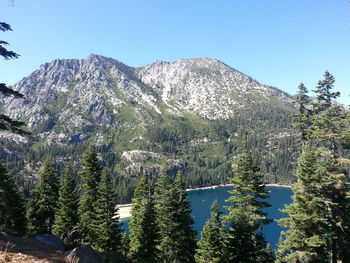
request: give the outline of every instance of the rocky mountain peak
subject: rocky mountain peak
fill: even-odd
[[[150,122],[154,114],[166,114],[182,115],[191,114],[208,119],[227,119],[233,117],[237,109],[247,107],[252,103],[270,103],[273,99],[282,102],[288,100],[288,96],[279,91],[260,84],[248,76],[230,67],[218,60],[205,57],[186,59],[170,62],[158,61],[140,68],[132,68],[114,59],[98,55],[92,54],[84,59],[57,59],[42,65],[30,75],[12,87],[24,94],[29,100],[21,100],[10,98],[6,98],[4,106],[5,112],[14,118],[26,120],[30,129],[39,131],[39,136],[51,141],[67,142],[88,139],[87,131],[92,131],[98,126],[105,128],[121,124],[119,115],[127,109],[129,115],[138,120],[137,125],[143,126]]]
[[[231,151],[227,144],[231,144],[240,139],[240,134],[247,131],[260,136],[267,148],[277,145],[269,139],[279,140],[291,134],[289,129],[288,118],[294,109],[291,105],[289,95],[279,90],[263,85],[244,74],[215,59],[205,57],[186,59],[170,62],[160,61],[138,68],[130,67],[112,58],[92,54],[83,59],[57,59],[42,65],[31,74],[15,84],[12,88],[24,94],[27,99],[5,98],[1,110],[13,118],[26,121],[32,134],[25,141],[16,136],[1,132],[2,150],[0,155],[9,156],[21,148],[29,160],[45,149],[54,155],[61,155],[60,161],[79,157],[86,145],[96,145],[108,155],[108,161],[116,160],[118,153],[126,174],[130,175],[144,171],[154,172],[160,170],[160,163],[170,162],[169,155],[176,165],[213,158],[220,155],[221,161],[213,160],[211,164],[216,163],[225,166]],[[36,160],[19,168],[30,174],[38,168]],[[197,153],[206,148],[204,156],[200,153],[192,161],[193,153]],[[203,163],[199,163],[193,171],[200,171]],[[213,178],[217,178],[217,173],[225,168],[213,171]],[[275,166],[271,164],[271,170],[275,170]],[[177,157],[177,152],[184,153]]]

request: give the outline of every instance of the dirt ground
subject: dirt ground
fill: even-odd
[[[32,238],[19,238],[10,236],[4,233],[0,233],[0,263],[38,263],[67,263],[62,252],[57,251],[50,246],[39,242]]]

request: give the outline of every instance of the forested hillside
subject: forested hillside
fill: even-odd
[[[95,55],[91,55],[84,60],[57,60],[45,64],[11,88],[24,94],[25,99],[5,98],[2,108],[5,113],[12,117],[26,122],[32,134],[25,137],[1,132],[1,158],[7,162],[10,169],[27,191],[35,184],[36,179],[32,177],[44,159],[51,159],[60,171],[65,162],[72,162],[75,171],[79,168],[79,161],[83,153],[89,145],[95,146],[102,161],[113,170],[113,179],[121,201],[129,201],[138,176],[143,173],[155,177],[163,167],[168,166],[175,171],[181,168],[185,171],[184,178],[187,187],[195,187],[226,183],[231,174],[231,161],[243,144],[247,143],[257,161],[261,163],[266,182],[274,182],[289,183],[293,181],[291,174],[296,153],[295,132],[291,127],[291,115],[296,112],[289,95],[277,89],[262,85],[248,76],[214,59],[204,58],[181,60],[174,62],[156,62],[141,68],[132,68],[113,59]]]

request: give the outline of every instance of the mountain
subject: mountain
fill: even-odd
[[[17,83],[12,88],[24,94],[26,99],[3,98],[2,111],[16,119],[25,120],[32,135],[26,138],[2,132],[0,136],[2,148],[1,156],[10,162],[15,172],[22,175],[18,178],[24,183],[33,180],[31,176],[43,159],[49,157],[56,161],[59,167],[65,162],[69,161],[78,165],[82,153],[89,143],[97,147],[103,161],[118,172],[115,181],[116,185],[125,185],[124,190],[133,184],[133,178],[143,171],[154,175],[165,165],[172,167],[186,166],[186,183],[192,187],[226,182],[231,173],[231,161],[245,140],[256,153],[257,160],[261,163],[268,182],[290,182],[291,163],[295,150],[294,137],[295,133],[291,128],[291,115],[296,111],[288,94],[277,89],[265,85],[215,59],[207,58],[184,59],[173,62],[158,61],[140,68],[130,67],[114,59],[96,55],[91,55],[84,59],[58,59],[40,66],[37,70]],[[120,196],[129,195],[124,191]]]

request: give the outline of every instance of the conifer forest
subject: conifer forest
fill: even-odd
[[[84,59],[55,60],[42,66],[15,86],[0,83],[0,243],[3,236],[19,240],[33,240],[41,235],[55,237],[63,246],[62,256],[78,248],[88,248],[99,260],[73,258],[49,262],[184,263],[350,263],[350,108],[338,102],[341,93],[337,89],[336,75],[326,71],[314,87],[302,83],[296,87],[293,96],[273,87],[265,85],[217,60],[208,58],[188,59],[171,62],[158,61],[146,66],[133,68],[113,59],[97,55],[91,55]],[[229,196],[223,208],[215,200],[211,205],[210,216],[201,230],[197,232],[187,189],[230,185]],[[270,184],[292,187],[292,201],[281,210],[284,216],[275,220],[265,210],[271,206],[268,200],[270,192],[266,187]],[[263,227],[277,221],[282,230],[276,248],[271,246],[264,236]],[[0,63],[8,63],[21,58],[6,41],[0,40]],[[1,40],[12,31],[11,24],[0,22]],[[123,205],[130,207],[130,221],[126,222],[119,216]],[[4,262],[1,256],[16,248],[4,247],[0,244],[0,263]],[[127,232],[122,224],[128,224]]]

